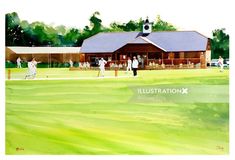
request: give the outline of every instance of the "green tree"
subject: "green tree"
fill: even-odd
[[[61,35],[65,35],[67,30],[65,26],[63,25],[58,25],[60,26],[56,26],[55,29],[57,33],[57,34]]]
[[[52,44],[52,46],[61,46],[63,45],[60,38],[58,37],[62,36],[60,31],[59,33],[58,30],[57,31],[54,27],[47,25],[44,26],[45,30],[45,34],[47,35],[48,41],[47,39],[48,45]]]
[[[20,24],[23,30],[23,39],[22,39],[24,46],[32,46],[33,44],[32,33],[33,33],[31,25],[26,21],[24,19]]]
[[[84,40],[100,32],[103,32],[104,27],[102,25],[102,20],[99,18],[97,17],[101,14],[97,11],[93,13],[89,20],[90,22],[90,26],[85,26],[83,30],[80,35],[81,36],[78,36],[76,43],[77,46],[81,46]]]
[[[22,42],[23,44],[22,40],[23,36],[23,31],[20,24],[20,20],[17,13],[15,12],[11,13],[9,13],[5,15],[5,36],[6,34],[5,41],[6,45],[11,46],[19,45],[23,45]]]
[[[135,31],[142,31],[143,20],[141,18],[138,20],[131,20],[126,23],[121,23],[115,22],[111,23],[109,27],[104,27],[102,24],[102,20],[99,18],[100,14],[99,12],[94,12],[89,19],[91,25],[83,27],[83,31],[76,28],[67,29],[66,27],[62,25],[54,27],[43,23],[44,22],[34,22],[30,24],[26,20],[21,21],[16,12],[6,14],[6,46],[81,46],[84,40],[100,32],[112,32]],[[153,31],[176,30],[176,28],[171,24],[160,19],[160,16],[158,16],[156,22],[153,23]]]
[[[162,20],[160,17],[160,15],[158,15],[156,20],[153,25],[152,30],[155,31],[176,31],[177,30],[176,27],[175,27],[171,24],[167,22]]]
[[[139,27],[138,23],[132,20],[129,21],[129,22],[124,25],[123,30],[126,31],[135,31],[139,29]]]
[[[119,24],[121,23],[115,22],[111,23],[110,26],[110,30],[111,32],[120,31],[141,31],[142,29],[143,23],[144,23],[143,19],[139,18],[141,19],[134,21],[135,20],[131,20],[127,23]],[[178,30],[173,25],[167,22],[162,20],[160,17],[161,16],[157,16],[156,20],[157,21],[153,22],[152,30],[155,31],[173,31]]]
[[[217,57],[222,56],[224,58],[229,58],[229,35],[225,33],[225,29],[223,28],[221,29],[216,29],[211,33],[213,33],[213,37],[211,41],[211,48],[212,58],[219,58]]]
[[[80,31],[78,29],[72,28],[64,35],[64,45],[69,46],[73,46],[77,43],[78,39],[81,35]]]
[[[141,31],[143,23],[143,20],[141,18],[138,20],[131,20],[126,23],[121,23],[123,24],[116,22],[112,22],[110,25],[110,30],[108,31],[112,32],[129,31]]]
[[[91,32],[92,35],[96,34],[102,31],[102,20],[99,18],[97,17],[101,14],[100,13],[96,11],[97,12],[94,12],[92,16],[91,16],[89,20],[90,20],[90,26],[92,27]]]
[[[61,34],[66,31],[64,30],[63,30],[62,26],[55,28],[49,25],[47,25],[41,22],[34,22],[30,24],[26,21],[25,20],[21,21],[17,13],[13,12],[14,13],[10,13],[6,14],[5,18],[6,24],[6,35],[6,46],[49,46],[47,45],[54,46],[59,46],[63,45],[62,42],[63,38],[61,38]]]
[[[108,28],[106,28],[106,31],[109,32],[122,32],[123,30],[123,28],[119,26],[121,25],[121,24],[117,22],[112,22]]]
[[[37,39],[36,40],[33,45],[40,46],[40,45],[44,46],[47,45],[51,45],[51,42],[48,36],[47,35],[44,23],[39,22],[35,22],[32,24],[32,28],[33,34],[32,32],[33,36]]]

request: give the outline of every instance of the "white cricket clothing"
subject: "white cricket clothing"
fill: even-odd
[[[71,60],[68,62],[70,63],[70,67],[73,67],[73,61]]]
[[[21,59],[19,58],[18,57],[16,61],[17,63],[17,68],[21,68]]]
[[[131,67],[132,63],[132,61],[130,60],[128,60],[128,67]]]
[[[86,64],[87,68],[90,68],[90,65],[88,61]]]
[[[21,59],[19,58],[17,58],[17,63],[20,63],[21,61]]]
[[[133,60],[132,64],[132,68],[138,68],[138,65],[139,63],[137,59]]]
[[[100,69],[104,69],[105,68],[105,64],[108,63],[104,60],[99,60],[99,67]]]
[[[127,62],[127,72],[130,71],[132,71],[132,62],[133,61],[129,60]]]
[[[84,69],[85,68],[87,67],[87,63],[85,61],[83,64]]]
[[[33,63],[34,62],[28,62],[28,75],[26,76],[35,76],[36,75],[36,71],[35,66]]]
[[[218,63],[220,64],[218,65],[223,65],[223,58],[219,58]]]
[[[31,64],[32,68],[31,68],[34,75],[36,75],[36,69],[37,71],[36,65],[37,67],[37,61],[32,61]]]
[[[30,62],[32,63],[34,69],[36,70],[37,62],[38,61],[34,61]]]
[[[220,71],[223,71],[223,66],[224,68],[223,60],[224,62],[223,58],[219,58],[218,63],[220,67]]]
[[[105,66],[106,63],[108,63],[104,60],[99,60],[99,65],[101,76],[104,76]]]
[[[104,76],[105,69],[104,68],[100,68],[100,72],[101,76]]]

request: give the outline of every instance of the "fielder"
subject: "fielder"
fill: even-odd
[[[224,68],[223,70],[224,65],[223,62],[224,61],[222,57],[220,56],[219,55],[218,63],[220,67],[220,72],[223,72]]]
[[[86,62],[86,65],[89,70],[90,68],[90,63],[88,62]]]
[[[105,68],[105,64],[107,64],[107,60],[106,62],[102,57],[99,61],[99,65],[101,76],[104,77]]]
[[[70,59],[69,61],[70,67],[73,67],[73,61]]]
[[[128,58],[127,64],[127,68],[126,72],[129,73],[127,72],[132,71],[132,62],[129,56]]]
[[[22,68],[21,65],[21,58],[19,56],[16,61],[17,63],[17,68]]]

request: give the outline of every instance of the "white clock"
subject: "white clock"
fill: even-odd
[[[144,21],[143,28],[143,32],[144,34],[148,34],[151,33],[152,29],[152,24],[148,22],[150,21],[147,19]]]

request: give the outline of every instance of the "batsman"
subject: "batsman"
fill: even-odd
[[[102,58],[99,60],[99,67],[101,76],[104,77],[105,68],[105,64],[107,64],[107,61]],[[99,76],[99,75],[98,74],[98,76]]]

